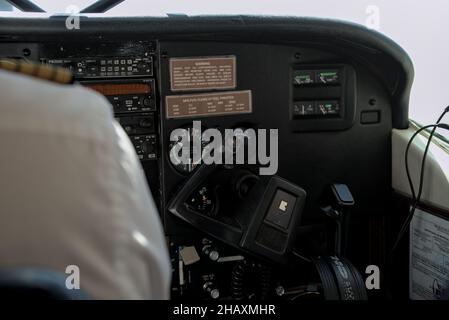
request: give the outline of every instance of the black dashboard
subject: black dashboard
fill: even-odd
[[[178,128],[191,128],[193,120],[201,120],[202,128],[231,128],[278,129],[279,140],[278,175],[301,187],[307,192],[294,250],[302,255],[324,255],[328,249],[327,227],[320,210],[321,198],[326,186],[341,182],[349,187],[355,200],[351,215],[349,240],[348,255],[356,264],[369,265],[383,259],[379,242],[369,240],[373,237],[381,237],[383,218],[388,215],[391,183],[391,129],[408,127],[408,101],[413,74],[413,68],[409,58],[394,42],[375,32],[353,24],[319,19],[233,16],[225,17],[192,17],[177,16],[164,18],[81,18],[81,30],[66,30],[62,18],[54,17],[37,21],[25,19],[0,19],[0,56],[55,65],[70,69],[78,82],[105,95],[111,103],[116,117],[130,137],[142,162],[151,190],[157,202],[170,246],[175,275],[172,294],[182,296],[182,290],[195,290],[195,285],[188,286],[189,279],[197,272],[202,282],[211,283],[222,272],[207,265],[181,279],[178,262],[180,251],[184,247],[210,248],[214,241],[170,212],[168,207],[171,200],[194,172],[196,167],[177,167],[170,162],[171,132]],[[240,255],[226,247],[219,252],[231,251],[230,256]]]

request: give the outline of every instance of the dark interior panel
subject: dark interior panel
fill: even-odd
[[[207,290],[201,287],[204,277],[218,278],[216,286],[223,286],[228,281],[229,271],[226,267],[205,263],[188,271],[192,280],[188,285],[179,283],[178,263],[182,247],[195,246],[201,254],[210,256],[210,247],[219,248],[220,255],[235,256],[255,253],[216,240],[205,230],[198,230],[169,210],[170,204],[179,191],[193,183],[191,179],[199,169],[183,171],[171,164],[170,153],[174,142],[169,140],[173,129],[192,127],[192,121],[201,121],[202,129],[278,129],[278,177],[301,188],[301,217],[293,247],[297,255],[327,255],[333,242],[332,222],[323,212],[324,197],[329,185],[346,185],[354,199],[349,222],[346,256],[359,267],[378,262],[384,252],[377,241],[373,247],[373,237],[379,237],[374,229],[390,211],[391,161],[391,128],[405,128],[408,124],[408,98],[413,72],[409,59],[399,47],[383,36],[350,24],[310,19],[265,19],[253,17],[215,18],[200,17],[194,18],[175,18],[130,19],[125,23],[120,20],[108,19],[81,21],[83,28],[70,34],[59,27],[57,17],[39,24],[33,37],[27,34],[25,25],[12,30],[0,21],[0,54],[2,58],[26,59],[70,69],[76,81],[106,95],[114,110],[116,117],[130,137],[136,149],[161,215],[169,242],[174,270],[173,297],[180,297],[187,292],[202,296]],[[235,57],[235,88],[173,91],[173,81],[170,77],[170,61],[174,58],[204,58],[209,57]],[[236,91],[250,92],[252,107],[250,112],[173,118],[167,114],[167,97],[200,94],[231,94]],[[267,230],[261,237],[256,231],[251,235],[266,247],[282,238],[282,234]],[[263,229],[268,230],[274,226],[264,221]],[[297,264],[293,263],[285,268],[291,272]],[[258,206],[250,208],[256,213]]]
[[[361,212],[372,211],[375,199],[383,197],[379,192],[384,192],[391,183],[388,172],[390,157],[391,107],[387,92],[365,68],[359,64],[354,65],[357,82],[357,96],[354,119],[350,129],[344,130],[332,130],[326,127],[327,119],[309,119],[313,122],[322,121],[323,129],[312,132],[293,132],[289,129],[293,126],[301,126],[291,118],[290,110],[292,91],[291,69],[293,65],[316,63],[350,63],[349,58],[334,55],[328,52],[297,47],[261,45],[257,44],[207,43],[161,43],[161,51],[165,53],[161,61],[161,95],[171,94],[169,85],[167,60],[171,57],[208,56],[234,54],[237,58],[237,90],[249,90],[253,91],[254,111],[249,115],[212,117],[200,119],[206,127],[232,128],[244,125],[259,128],[279,128],[279,170],[278,174],[304,187],[308,192],[306,216],[312,219],[316,216],[317,202],[324,186],[337,181],[344,182],[350,185],[361,201],[357,201]],[[163,153],[163,159],[165,182],[165,192],[168,197],[185,178],[175,172],[168,160],[167,153]],[[165,119],[162,106],[162,144],[168,146],[170,133],[173,129],[191,124],[191,119]],[[367,111],[375,111],[382,115],[377,123],[361,124],[361,114]],[[300,61],[295,57],[301,52]]]

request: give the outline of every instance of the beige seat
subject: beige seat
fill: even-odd
[[[33,267],[50,269],[64,273],[69,265],[79,267],[80,289],[96,299],[168,299],[171,269],[166,245],[159,216],[133,147],[121,127],[115,122],[111,108],[106,99],[94,92],[77,85],[61,85],[5,71],[0,71],[0,268],[21,267]]]

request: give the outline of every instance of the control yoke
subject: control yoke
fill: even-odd
[[[258,176],[249,168],[228,167],[215,165],[202,165],[193,174],[172,199],[169,204],[169,211],[186,222],[211,236],[257,257],[274,262],[281,263],[287,260],[305,202],[306,192],[295,184],[277,176]]]

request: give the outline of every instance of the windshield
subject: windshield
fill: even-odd
[[[177,14],[181,13],[189,15],[212,14],[248,14],[304,16],[340,19],[362,24],[379,31],[393,39],[405,49],[412,58],[415,68],[415,81],[412,92],[410,104],[410,117],[420,123],[426,124],[435,122],[445,106],[449,105],[449,89],[447,89],[449,74],[449,43],[446,39],[446,34],[449,29],[449,2],[445,0],[411,1],[407,0],[338,0],[316,0],[312,1],[296,0],[229,0],[225,1],[195,0],[184,1],[176,0],[126,0],[100,16],[160,16],[168,13]],[[34,0],[34,2],[50,14],[70,12],[75,8],[82,9],[94,2],[93,0]],[[16,9],[11,14],[18,16],[23,14]],[[5,9],[7,5],[5,0],[0,0]]]

